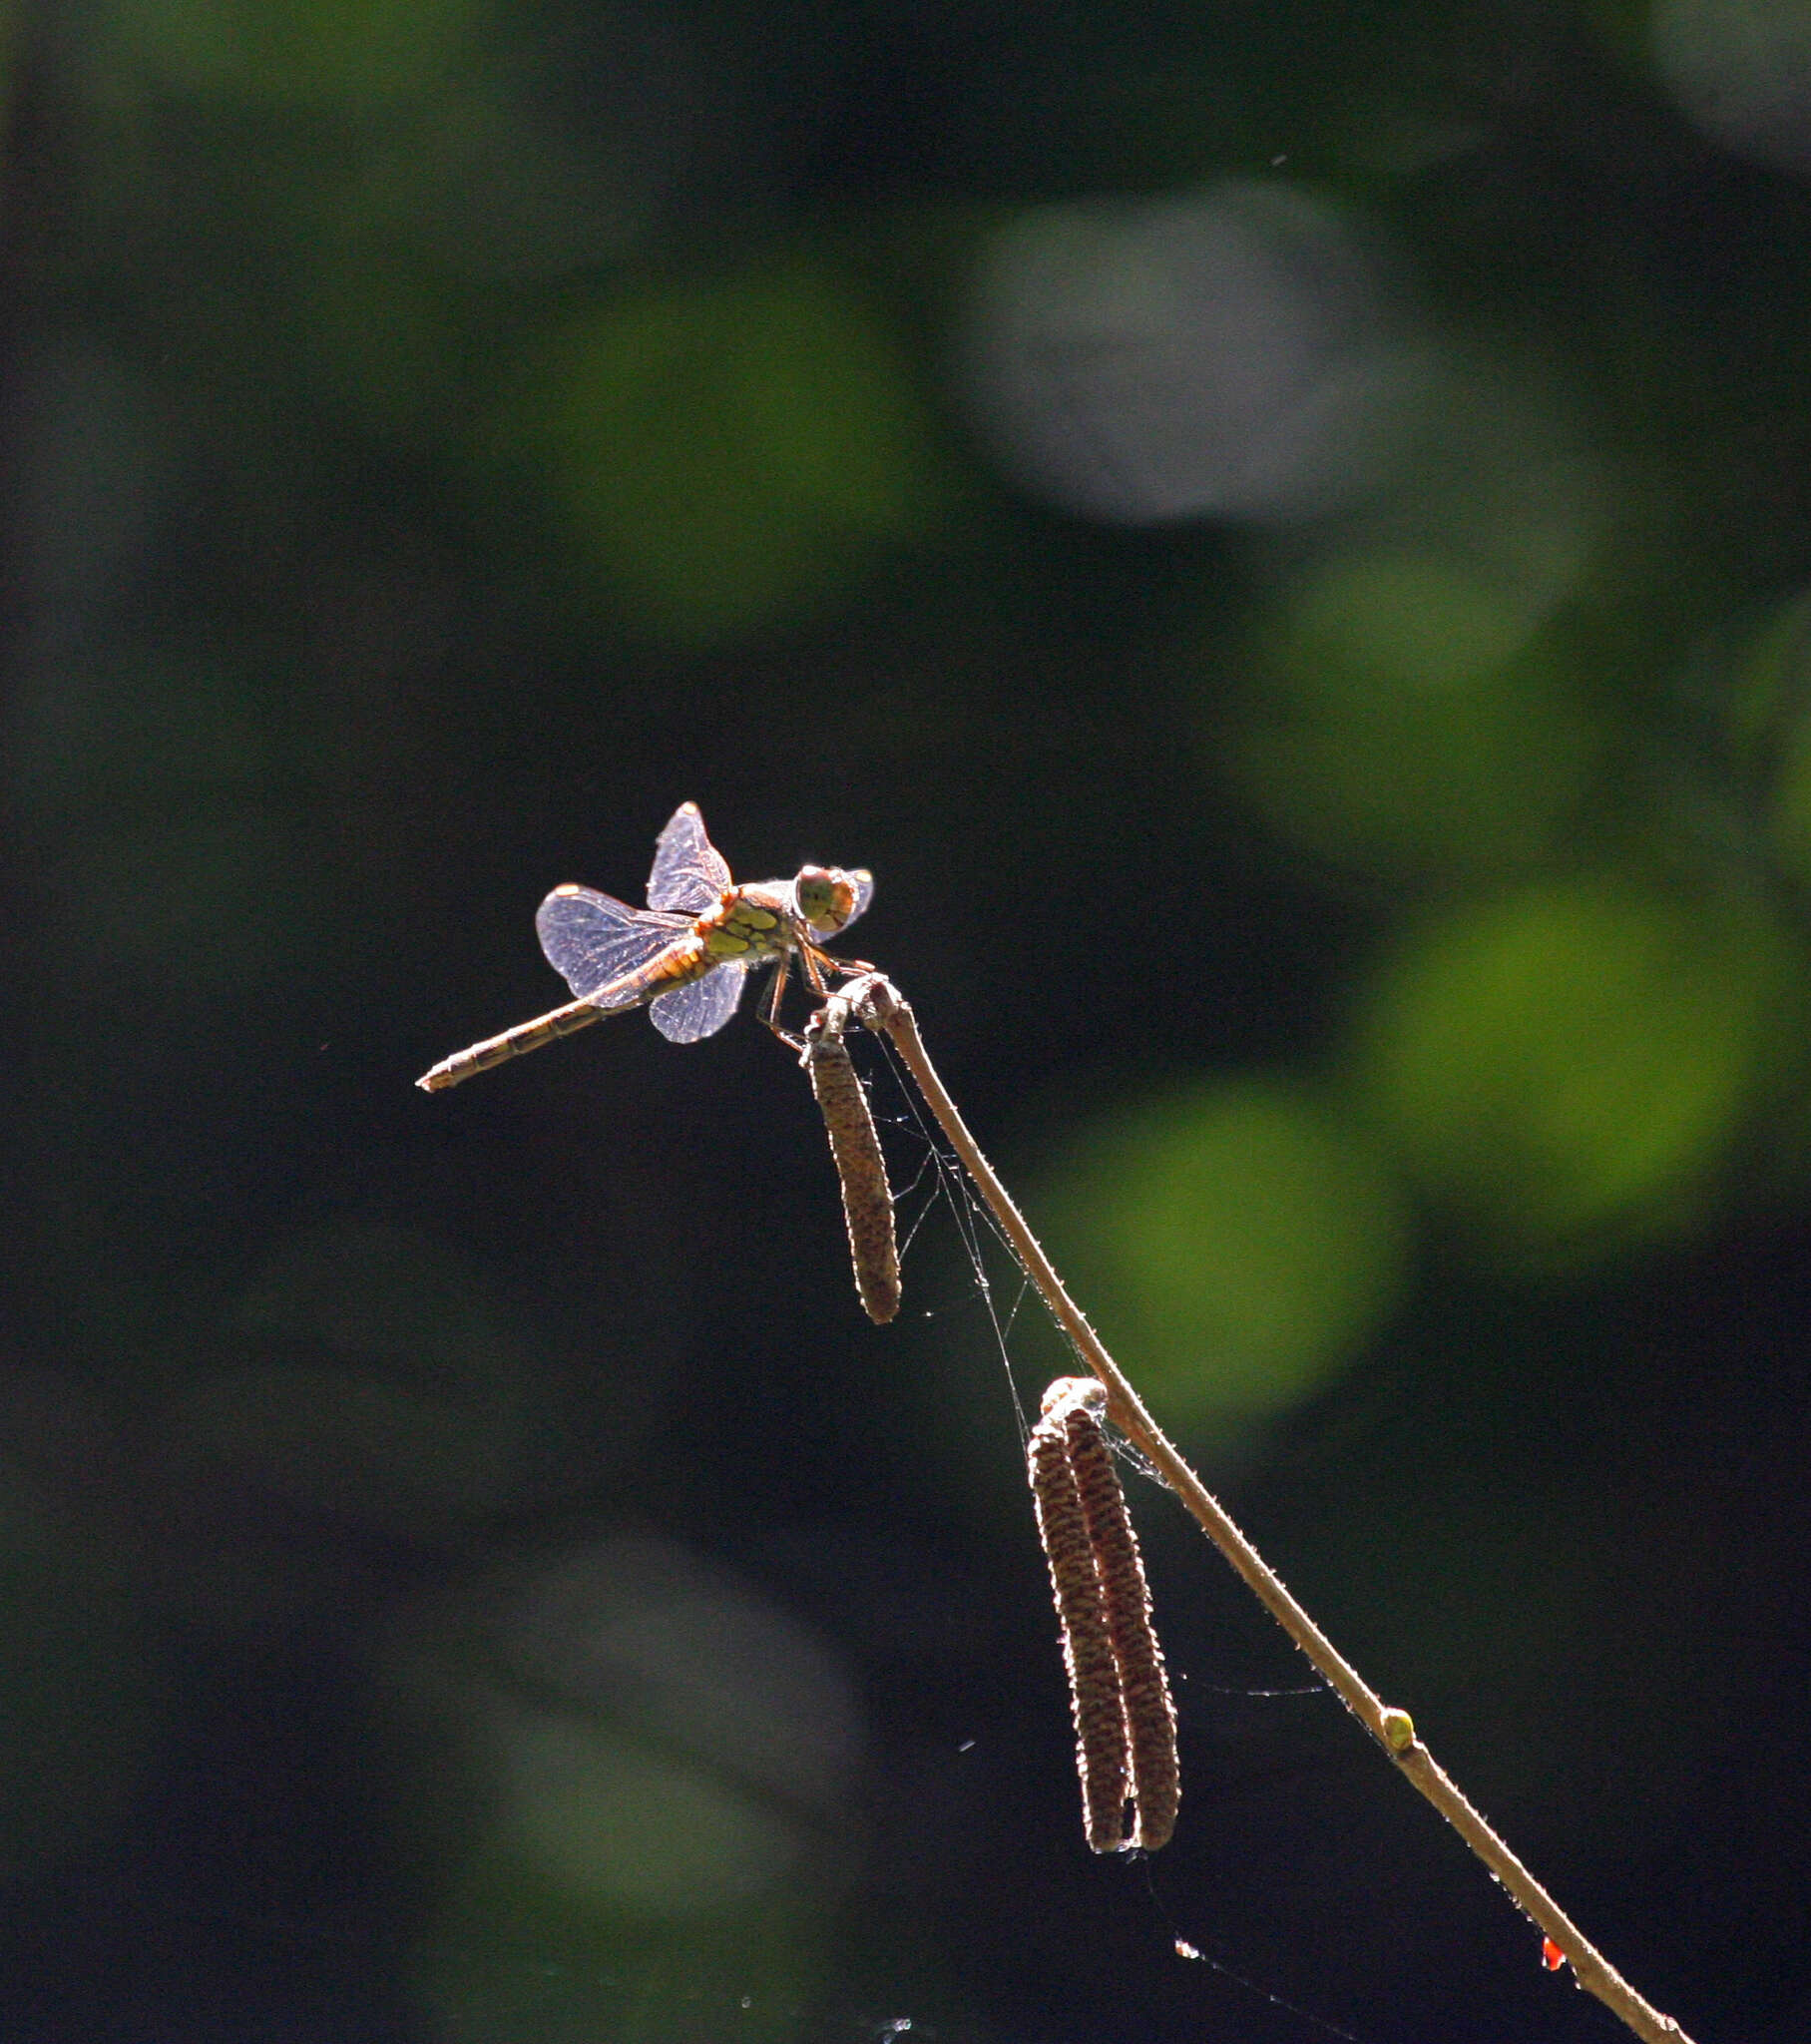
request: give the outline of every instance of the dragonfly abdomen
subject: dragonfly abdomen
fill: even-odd
[[[604,1013],[637,1007],[704,977],[720,960],[712,954],[704,937],[695,928],[691,933],[676,940],[645,964],[595,989],[586,998],[588,1003]]]
[[[420,1088],[431,1092],[445,1089],[505,1061],[538,1048],[601,1018],[603,1012],[590,1001],[577,1001],[472,1046],[442,1061],[416,1082]]]

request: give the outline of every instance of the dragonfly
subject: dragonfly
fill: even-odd
[[[873,896],[873,876],[866,870],[804,864],[791,879],[736,885],[724,858],[709,841],[698,806],[688,801],[677,809],[659,836],[645,910],[572,882],[553,889],[535,918],[543,952],[577,996],[572,1002],[441,1060],[416,1082],[423,1090],[439,1091],[608,1016],[647,1005],[656,1028],[672,1042],[694,1043],[719,1031],[735,1013],[749,972],[771,962],[775,969],[763,1019],[776,1034],[798,1047],[779,1023],[780,1002],[794,961],[814,993],[826,993],[826,974],[872,970],[861,962],[835,959],[822,948],[866,910]]]

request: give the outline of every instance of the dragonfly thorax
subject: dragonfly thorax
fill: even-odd
[[[797,946],[790,887],[782,883],[759,883],[726,889],[719,903],[698,917],[694,927],[711,957],[753,959],[778,955]]]

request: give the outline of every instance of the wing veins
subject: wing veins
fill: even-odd
[[[699,810],[689,801],[678,809],[660,834],[648,890],[649,907],[658,911],[681,911],[693,917],[714,904],[732,881],[726,861],[708,840]]]
[[[536,914],[537,931],[544,953],[578,998],[588,999],[601,989],[646,965],[691,925],[691,916],[634,908],[600,891],[570,884],[550,892]]]

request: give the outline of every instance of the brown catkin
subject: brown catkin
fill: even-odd
[[[899,1311],[901,1288],[893,1206],[883,1158],[868,1102],[839,1029],[818,1015],[807,1025],[805,1061],[817,1103],[823,1116],[839,1178],[856,1286],[867,1315],[876,1323],[889,1322]]]
[[[1051,1401],[1060,1388],[1093,1386],[1093,1380],[1064,1379],[1047,1394],[1046,1413],[1032,1433],[1028,1450],[1029,1474],[1060,1623],[1078,1742],[1078,1761],[1088,1844],[1097,1852],[1116,1851],[1126,1844],[1129,1756],[1119,1673],[1108,1627],[1103,1592],[1070,1453],[1065,1405]]]
[[[1068,1408],[1066,1433],[1088,1535],[1101,1581],[1107,1626],[1119,1674],[1130,1752],[1136,1824],[1132,1842],[1148,1850],[1159,1847],[1171,1837],[1180,1795],[1174,1713],[1163,1660],[1151,1623],[1151,1606],[1140,1555],[1100,1413],[1078,1401]]]
[[[1172,1834],[1180,1792],[1174,1717],[1163,1661],[1152,1629],[1147,1585],[1105,1429],[1106,1389],[1093,1378],[1063,1378],[1049,1386],[1029,1448],[1031,1480],[1062,1627],[1079,1743],[1079,1756],[1088,1841],[1096,1851],[1161,1846]],[[1128,1834],[1126,1803],[1129,1788],[1136,1821]]]

